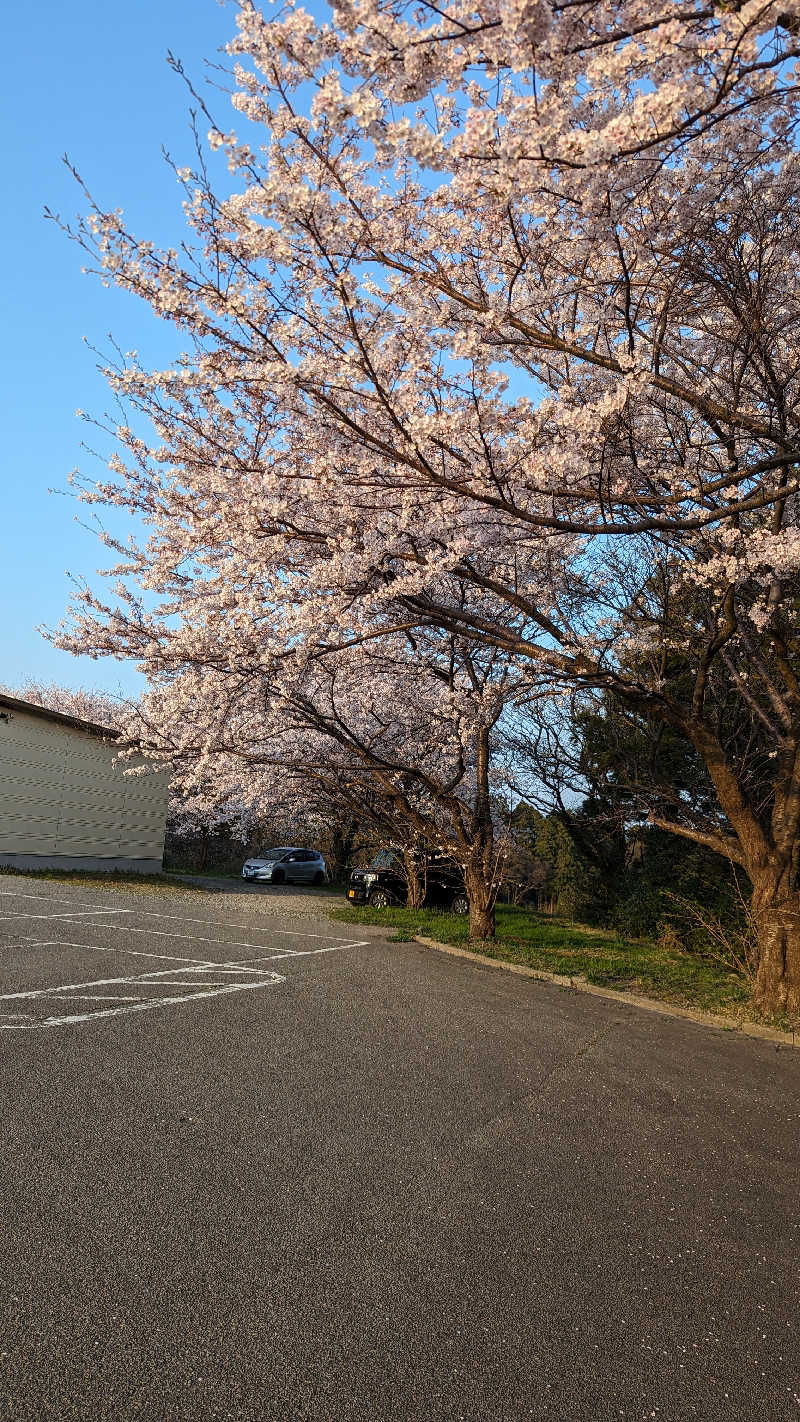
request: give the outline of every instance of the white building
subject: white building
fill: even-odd
[[[124,772],[137,761],[114,763],[116,733],[102,726],[32,704],[0,693],[0,865],[29,869],[50,867],[160,872],[162,865],[170,772],[152,769],[132,777]]]

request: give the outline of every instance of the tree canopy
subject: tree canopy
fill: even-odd
[[[601,690],[685,736],[705,766],[718,808],[703,827],[680,813],[669,823],[746,866],[762,928],[761,1003],[800,1006],[800,921],[793,876],[800,828],[800,694],[796,616],[798,586],[798,75],[800,3],[623,3],[407,6],[367,0],[334,6],[322,21],[291,4],[267,14],[242,3],[230,56],[241,136],[219,125],[196,91],[195,102],[233,177],[221,182],[201,146],[194,168],[179,168],[190,234],[182,251],[163,250],[127,231],[121,212],[93,208],[74,232],[105,277],[138,294],[179,330],[186,346],[169,370],[149,371],[132,356],[109,367],[111,386],[132,407],[108,481],[83,486],[86,499],[121,504],[146,519],[150,535],[137,546],[118,544],[118,601],[82,595],[67,645],[136,657],[152,679],[166,720],[186,715],[188,674],[209,692],[191,705],[219,703],[219,688],[268,685],[276,708],[314,661],[429,629],[505,658],[535,691]],[[766,744],[757,797],[718,714],[723,703]],[[203,755],[218,742],[218,717],[196,719]]]

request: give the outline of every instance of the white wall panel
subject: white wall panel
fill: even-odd
[[[75,728],[13,709],[7,721],[0,721],[0,854],[30,854],[161,860],[168,799],[168,772],[162,771],[126,777],[127,760],[115,762],[115,745]]]

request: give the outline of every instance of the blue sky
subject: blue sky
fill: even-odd
[[[94,661],[55,650],[36,630],[38,625],[55,626],[64,614],[69,594],[67,571],[93,580],[106,555],[79,521],[87,516],[66,492],[68,472],[77,465],[91,473],[93,462],[81,447],[88,430],[74,415],[77,407],[101,416],[109,401],[94,355],[84,340],[101,347],[110,331],[124,348],[168,357],[178,339],[132,298],[102,288],[97,280],[81,274],[82,252],[42,216],[45,205],[69,219],[81,209],[80,194],[60,160],[66,151],[102,205],[123,207],[134,230],[157,241],[177,242],[183,230],[179,187],[161,158],[162,144],[180,161],[191,162],[187,91],[164,62],[168,49],[181,59],[192,78],[202,82],[204,57],[213,60],[234,30],[234,7],[209,0],[82,0],[39,0],[38,5],[12,6],[5,19],[2,103],[4,220],[0,227],[4,280],[0,297],[4,337],[0,349],[3,420],[0,550],[3,616],[0,638],[0,683],[16,686],[27,677],[129,693],[143,685],[131,666],[110,660]],[[221,93],[210,104],[233,127],[234,120]]]

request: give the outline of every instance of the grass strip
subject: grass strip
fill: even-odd
[[[158,888],[181,893],[194,894],[210,892],[203,885],[186,883],[168,873],[158,874],[139,873],[134,871],[43,868],[30,869],[13,866],[0,866],[0,875],[110,888],[127,887]]]

